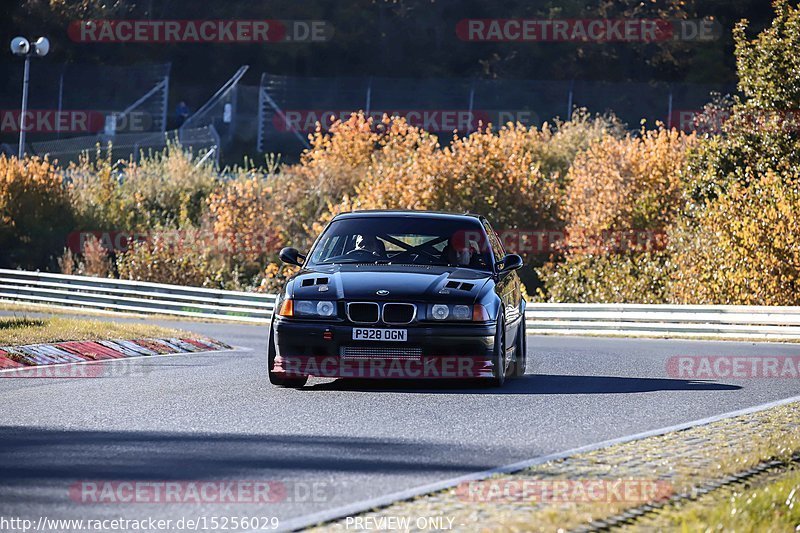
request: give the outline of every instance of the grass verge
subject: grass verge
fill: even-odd
[[[120,339],[125,340],[158,337],[166,338],[187,336],[187,332],[179,330],[144,324],[128,323],[119,323],[104,321],[53,316],[45,318],[9,317],[0,317],[0,346],[8,346],[69,341]],[[191,337],[198,337],[195,333]]]
[[[222,323],[233,323],[229,320],[206,317],[201,318],[197,317],[162,314],[150,314],[118,311],[80,307],[65,307],[13,301],[0,299],[0,311],[55,314],[74,316],[77,315],[86,316],[136,318],[164,320],[183,322]],[[253,324],[249,322],[236,322],[236,324]]]
[[[800,530],[800,470],[795,466],[787,470],[761,477],[753,482],[722,489],[711,493],[696,500],[669,506],[652,516],[642,520],[626,529],[632,530],[675,531],[733,531],[792,532]]]
[[[787,459],[800,449],[800,403],[790,403],[762,411],[726,419],[700,426],[619,444],[534,466],[512,474],[494,476],[487,481],[485,486],[502,488],[526,482],[567,482],[579,487],[602,480],[639,480],[665,484],[670,494],[693,493],[693,489],[702,485],[751,468],[769,459]],[[505,498],[498,490],[499,498],[492,498],[492,491],[478,492],[488,497],[473,499],[463,497],[471,489],[468,485],[461,490],[457,487],[390,505],[363,515],[377,518],[391,516],[411,517],[412,521],[421,516],[442,516],[452,519],[458,531],[565,531],[582,527],[658,500],[635,495],[619,500],[601,495],[595,499],[573,491],[562,492],[558,498],[541,498],[536,491],[527,496]],[[340,531],[347,528],[344,520],[319,526],[321,531]],[[758,528],[743,527],[730,530],[758,531]],[[671,527],[656,528],[651,530],[672,531]],[[691,527],[685,531],[699,530]]]

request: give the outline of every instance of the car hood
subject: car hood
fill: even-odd
[[[490,273],[467,269],[452,267],[428,266],[359,264],[361,265],[335,265],[311,269],[305,269],[296,274],[287,287],[287,293],[297,299],[343,299],[349,301],[359,300],[404,301],[444,301],[456,303],[473,303],[483,287],[491,278]],[[378,291],[388,291],[388,294],[378,294]]]

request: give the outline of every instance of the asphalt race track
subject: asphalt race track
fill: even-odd
[[[528,337],[528,375],[499,390],[454,383],[402,383],[313,380],[302,390],[278,389],[268,383],[266,372],[266,327],[157,320],[161,324],[208,334],[237,347],[233,351],[97,363],[105,368],[96,378],[0,378],[0,516],[30,518],[196,518],[204,516],[278,516],[281,522],[444,479],[594,443],[800,395],[799,379],[756,379],[697,381],[669,378],[666,367],[667,358],[678,355],[799,355],[800,345],[540,336]],[[84,481],[167,481],[252,480],[286,482],[286,500],[275,504],[230,503],[221,504],[85,503],[70,497],[69,487]]]

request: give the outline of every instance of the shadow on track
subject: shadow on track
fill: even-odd
[[[360,437],[356,441],[350,436],[333,436],[261,434],[211,434],[152,431],[99,431],[0,426],[3,459],[0,463],[0,505],[3,501],[4,488],[10,482],[37,483],[44,479],[63,489],[60,496],[67,497],[65,480],[144,480],[251,479],[262,474],[265,479],[281,479],[286,475],[301,475],[306,472],[317,473],[398,474],[443,470],[455,475],[495,466],[490,457],[476,465],[460,462],[459,457],[479,457],[486,454],[484,448],[467,444],[441,444],[444,453],[430,453],[435,459],[427,459],[419,455],[419,442],[413,439]],[[428,449],[438,444],[427,443]]]
[[[493,394],[524,394],[537,395],[560,394],[616,394],[664,391],[725,391],[740,390],[741,386],[698,380],[604,376],[558,375],[527,374],[523,377],[507,381],[504,387],[500,388],[487,387],[478,381],[452,380],[433,381],[429,380],[389,380],[343,379],[306,386],[303,391],[331,391],[396,392],[434,394],[438,393]]]

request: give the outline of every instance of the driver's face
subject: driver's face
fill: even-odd
[[[356,249],[369,251],[373,252],[377,251],[377,245],[376,238],[372,236],[368,236],[358,235],[356,239]]]

